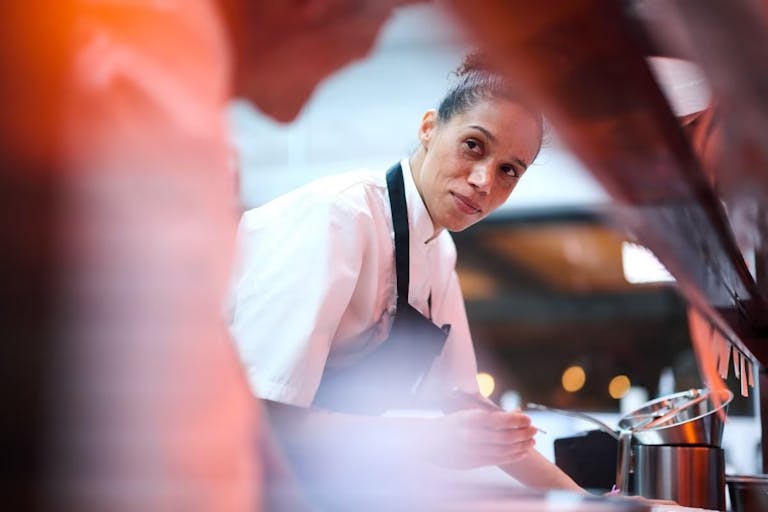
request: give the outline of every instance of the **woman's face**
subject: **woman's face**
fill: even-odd
[[[447,123],[439,124],[435,110],[427,112],[422,120],[419,135],[424,155],[420,168],[413,175],[436,229],[445,228],[454,231],[460,231],[481,220],[504,203],[539,151],[542,135],[540,121],[521,105],[505,100],[486,100],[478,103],[465,112],[454,115]]]

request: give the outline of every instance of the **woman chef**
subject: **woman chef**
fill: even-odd
[[[278,434],[288,446],[299,447],[320,439],[350,440],[374,431],[383,444],[408,450],[409,455],[443,466],[458,468],[498,465],[524,484],[540,487],[580,489],[570,478],[533,449],[535,429],[524,414],[457,404],[455,390],[477,397],[476,364],[455,265],[456,253],[449,231],[460,231],[481,220],[505,202],[538,153],[542,142],[542,118],[517,100],[507,82],[470,56],[458,71],[458,80],[437,109],[425,112],[418,130],[419,144],[415,152],[383,173],[358,172],[322,178],[243,215],[240,228],[240,267],[236,274],[231,329],[255,393],[264,401]],[[450,412],[435,418],[401,418],[378,415],[386,410],[436,406]]]

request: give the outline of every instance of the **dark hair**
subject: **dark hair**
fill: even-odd
[[[461,64],[453,73],[457,77],[457,81],[449,90],[438,107],[438,122],[444,123],[450,120],[453,116],[465,112],[480,101],[494,99],[504,99],[522,105],[538,120],[541,128],[541,146],[546,145],[549,130],[543,115],[522,98],[513,85],[498,69],[490,63],[484,55],[477,53],[471,53],[465,56]]]
[[[482,100],[495,99],[504,99],[522,104],[538,117],[542,117],[522,101],[512,84],[482,55],[477,53],[471,53],[466,56],[461,64],[454,73],[458,80],[449,90],[438,107],[438,118],[440,122],[447,122],[455,115],[464,112]]]

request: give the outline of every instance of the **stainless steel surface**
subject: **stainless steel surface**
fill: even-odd
[[[639,409],[623,417],[619,422],[619,429],[624,430],[631,430],[636,443],[646,445],[671,445],[690,444],[716,446],[721,446],[724,424],[723,420],[718,413],[722,408],[723,414],[733,397],[732,393],[726,390],[721,397],[721,406],[715,406],[707,390],[692,389],[687,391],[666,396],[649,402]]]
[[[636,445],[633,449],[635,475],[633,489],[634,493],[648,498],[672,500],[684,506],[720,510],[725,510],[725,484],[723,451],[721,448],[700,446],[656,446]]]
[[[650,421],[642,425],[635,426],[635,429],[642,429],[655,428],[664,425],[668,422],[680,417],[683,413],[693,409],[702,402],[709,399],[710,395],[710,390],[704,390],[702,393],[697,390],[691,390],[687,393],[691,396],[691,399],[677,404],[670,410],[660,415],[658,410],[653,412],[656,416]]]
[[[731,508],[733,512],[763,512],[768,510],[768,475],[726,475],[725,479],[726,481],[731,502]]]
[[[615,429],[598,419],[584,413],[554,408],[535,403],[526,403],[526,409],[532,409],[551,412],[581,419],[592,423],[598,426],[603,431],[609,434],[616,439],[619,440],[619,435]]]
[[[618,457],[616,469],[616,484],[617,490],[623,494],[627,494],[629,490],[630,476],[633,467],[632,460],[632,432],[629,430],[625,430],[620,433],[618,448]]]

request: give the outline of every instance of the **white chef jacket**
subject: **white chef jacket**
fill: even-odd
[[[300,406],[311,405],[326,366],[341,367],[355,363],[387,339],[396,305],[393,228],[385,172],[354,172],[322,178],[243,214],[239,229],[239,256],[234,278],[230,327],[254,393],[262,398]],[[455,270],[456,248],[447,230],[430,241],[435,229],[413,180],[408,159],[401,160],[409,222],[410,258],[409,304],[429,318],[428,301],[431,293],[431,320],[437,325],[452,324],[444,347],[421,387],[422,399],[437,399],[456,386],[467,391],[477,391],[476,364],[464,304]]]

